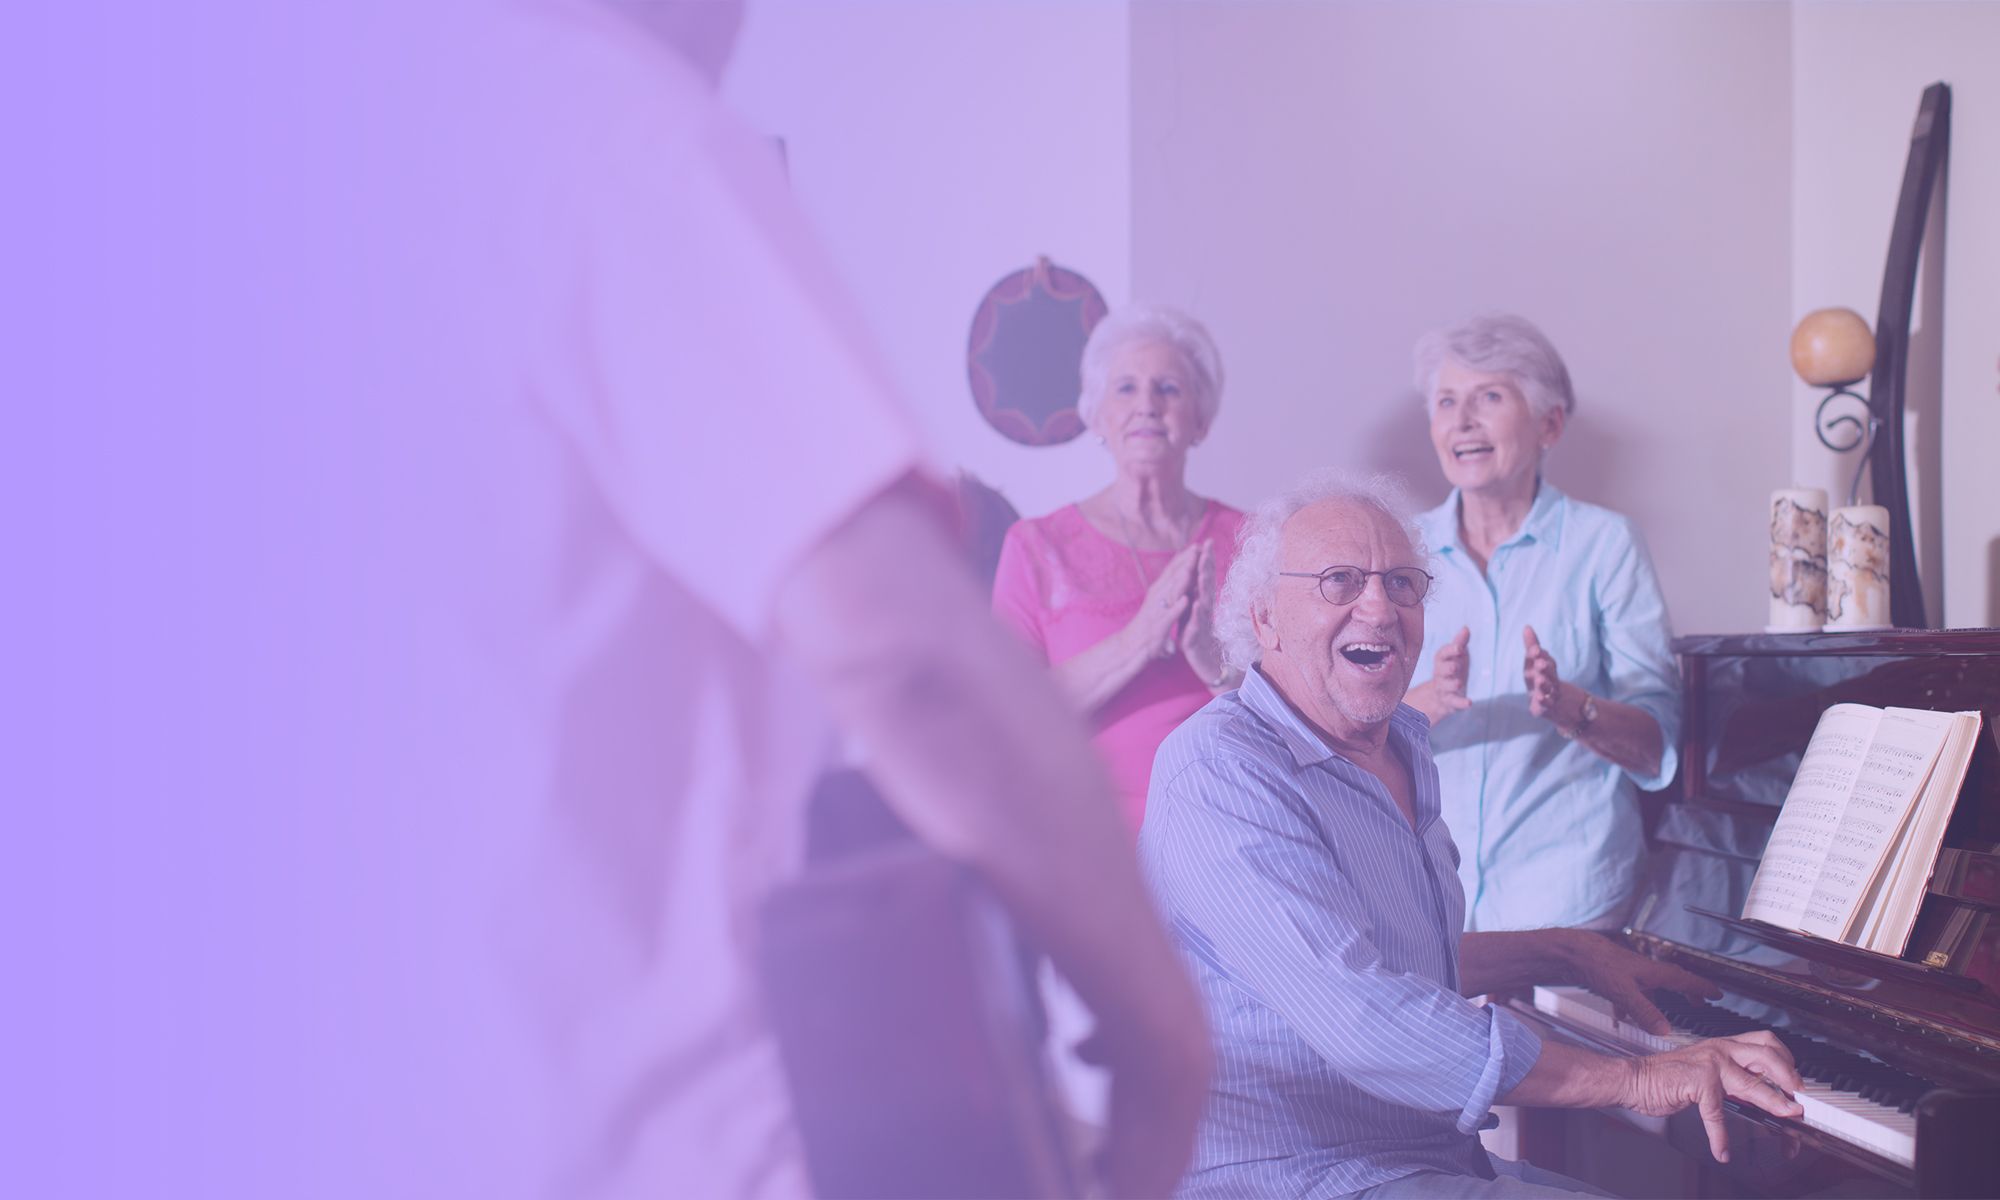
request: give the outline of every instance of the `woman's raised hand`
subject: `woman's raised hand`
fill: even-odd
[[[1224,676],[1224,666],[1214,624],[1216,597],[1216,574],[1215,551],[1212,543],[1201,541],[1195,568],[1190,609],[1181,636],[1181,652],[1189,666],[1203,682],[1215,686]]]
[[[1553,656],[1542,647],[1532,627],[1524,627],[1524,679],[1532,713],[1538,717],[1555,720],[1561,694],[1561,677]]]
[[[1467,695],[1470,666],[1469,643],[1469,627],[1462,627],[1452,640],[1439,648],[1434,657],[1432,680],[1434,684],[1432,697],[1433,705],[1440,716],[1465,710],[1472,705]]]
[[[1192,543],[1175,554],[1158,577],[1149,587],[1139,607],[1127,628],[1148,658],[1167,657],[1176,651],[1176,634],[1193,603],[1193,587],[1202,551],[1207,543]]]

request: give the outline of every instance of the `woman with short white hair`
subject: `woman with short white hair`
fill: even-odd
[[[994,610],[1050,664],[1061,686],[1093,720],[1096,744],[1107,762],[1134,831],[1142,818],[1154,754],[1169,731],[1241,676],[1225,665],[1213,628],[1217,581],[1227,573],[1242,512],[1192,492],[1185,483],[1186,457],[1207,437],[1219,409],[1224,371],[1214,342],[1200,322],[1172,308],[1135,306],[1110,314],[1094,328],[1084,351],[1078,411],[1109,456],[1113,477],[1106,487],[1049,515],[1016,523],[1005,538],[994,588]]]
[[[1409,703],[1428,714],[1443,792],[1443,811],[1460,851],[1470,930],[1516,929],[1563,925],[1614,928],[1623,923],[1638,883],[1644,849],[1636,792],[1664,786],[1676,768],[1678,681],[1665,602],[1642,538],[1628,517],[1567,496],[1544,479],[1543,460],[1560,438],[1576,403],[1568,369],[1539,328],[1519,316],[1493,315],[1425,336],[1416,347],[1416,376],[1429,411],[1431,441],[1452,492],[1442,505],[1418,518],[1438,580]]]

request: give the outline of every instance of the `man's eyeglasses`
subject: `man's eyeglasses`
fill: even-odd
[[[1353,566],[1332,566],[1318,573],[1298,572],[1277,572],[1283,576],[1318,579],[1320,595],[1328,602],[1337,605],[1351,604],[1361,596],[1369,576],[1381,576],[1387,599],[1400,606],[1409,607],[1421,604],[1435,578],[1427,572],[1416,567],[1403,567],[1382,571],[1369,571]]]

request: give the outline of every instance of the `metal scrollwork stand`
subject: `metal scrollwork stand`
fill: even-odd
[[[1822,445],[1836,453],[1845,453],[1857,447],[1861,448],[1847,494],[1847,505],[1852,506],[1858,503],[1859,485],[1869,462],[1869,455],[1882,420],[1874,411],[1867,398],[1854,390],[1852,384],[1841,384],[1830,389],[1819,405],[1815,421],[1815,432]],[[1846,412],[1829,413],[1830,406],[1843,396],[1859,405],[1865,417]]]

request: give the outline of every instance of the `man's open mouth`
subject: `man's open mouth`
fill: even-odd
[[[1461,460],[1471,456],[1490,453],[1494,450],[1492,444],[1481,442],[1455,444],[1452,451],[1455,457]]]
[[[1387,644],[1369,643],[1353,643],[1341,648],[1339,652],[1347,661],[1365,669],[1376,669],[1382,666],[1393,652],[1393,648]]]

